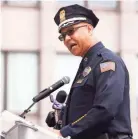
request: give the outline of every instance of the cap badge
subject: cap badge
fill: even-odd
[[[65,10],[61,10],[63,11],[60,11],[60,16],[59,14],[60,18],[60,23],[64,21],[65,19]]]

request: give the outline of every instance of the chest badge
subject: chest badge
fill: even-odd
[[[85,68],[82,74],[84,78],[85,77],[92,71],[90,70],[92,70],[90,66],[89,66]]]

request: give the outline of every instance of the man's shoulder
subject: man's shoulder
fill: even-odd
[[[101,53],[97,54],[102,57],[102,59],[106,61],[107,60],[120,61],[121,60],[122,61],[121,57],[118,55],[116,55],[118,54],[106,48],[103,48],[105,49],[101,49],[103,50],[99,52]]]
[[[118,65],[126,69],[127,68],[125,63],[123,59],[116,53],[106,48],[105,48],[100,52],[99,56],[102,57],[102,61],[101,59],[100,63],[109,62],[113,62]]]

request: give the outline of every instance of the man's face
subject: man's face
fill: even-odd
[[[61,30],[61,34],[64,34],[62,35],[64,40],[63,40],[65,45],[73,55],[78,56],[84,56],[84,55],[87,51],[89,49],[89,45],[88,42],[89,44],[90,34],[90,28],[88,27],[92,26],[86,23],[81,23],[71,26],[65,28]]]

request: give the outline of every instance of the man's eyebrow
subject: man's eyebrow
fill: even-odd
[[[74,29],[74,27],[72,27],[63,32],[61,32],[61,34],[64,33],[63,34],[67,32],[72,29]]]

